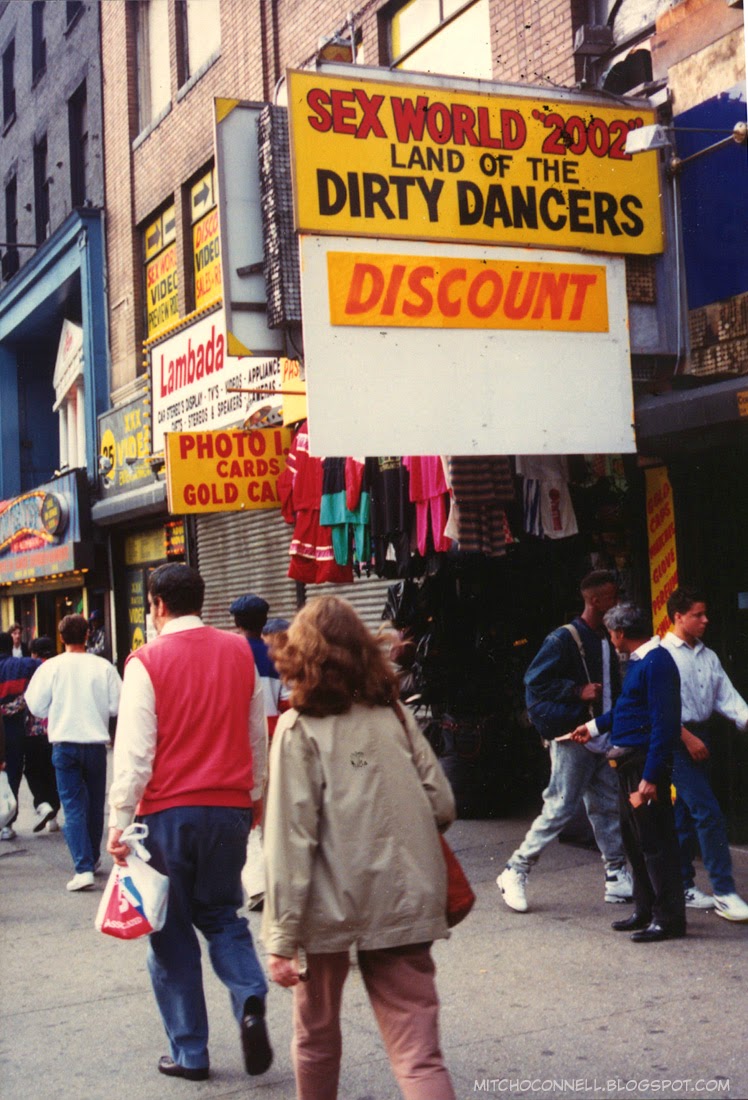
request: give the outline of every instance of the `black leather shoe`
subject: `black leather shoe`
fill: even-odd
[[[176,1063],[168,1056],[162,1056],[159,1061],[158,1066],[158,1071],[167,1076],[181,1078],[193,1081],[201,1081],[209,1078],[209,1067],[191,1068],[182,1066]]]
[[[686,930],[685,925],[675,925],[665,926],[660,924],[656,921],[652,921],[647,927],[640,931],[634,932],[631,936],[632,941],[644,943],[657,942],[669,939],[680,938],[686,936]]]
[[[246,1072],[253,1076],[265,1073],[273,1062],[273,1052],[269,1042],[268,1032],[264,1016],[265,1010],[263,1001],[256,997],[249,997],[245,1003],[243,1016],[240,1027],[240,1036]]]
[[[651,921],[651,917],[633,912],[628,918],[622,919],[612,922],[611,926],[613,930],[621,932],[631,932],[648,928]]]

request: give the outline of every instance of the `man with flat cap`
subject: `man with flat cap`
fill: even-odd
[[[262,684],[269,736],[272,737],[279,713],[279,702],[281,686],[278,673],[270,657],[268,647],[261,635],[268,619],[269,605],[265,599],[253,594],[246,594],[233,601],[229,608],[229,612],[234,618],[235,625],[247,639],[253,654],[257,674],[260,678]]]

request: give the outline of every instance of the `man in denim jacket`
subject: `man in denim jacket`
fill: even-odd
[[[608,571],[596,571],[583,578],[580,587],[585,609],[569,626],[563,626],[549,634],[525,674],[526,700],[531,720],[546,741],[550,742],[551,776],[543,797],[543,807],[519,848],[510,857],[504,871],[496,879],[506,905],[520,913],[528,910],[525,888],[527,876],[545,847],[563,831],[584,802],[605,867],[605,902],[631,901],[632,883],[625,866],[625,856],[620,829],[616,778],[606,759],[603,745],[585,746],[566,740],[556,742],[579,724],[613,705],[620,688],[618,662],[603,624],[603,615],[619,601],[616,577]]]

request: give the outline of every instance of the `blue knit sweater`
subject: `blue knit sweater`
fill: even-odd
[[[681,708],[680,677],[676,664],[667,650],[661,647],[658,639],[650,644],[641,657],[632,655],[625,677],[621,694],[612,709],[595,720],[598,733],[610,732],[612,745],[630,748],[641,747],[647,749],[647,758],[643,773],[643,778],[652,783],[662,779],[671,761],[673,751],[681,736]]]

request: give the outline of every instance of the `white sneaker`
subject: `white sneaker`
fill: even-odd
[[[42,802],[35,810],[37,821],[33,828],[33,833],[38,833],[44,830],[45,826],[55,817],[56,812],[48,802]]]
[[[695,886],[691,886],[684,890],[685,906],[687,908],[706,910],[714,908],[715,904],[715,900],[712,896],[705,893]],[[736,897],[738,895],[731,895]]]
[[[55,833],[60,831],[61,827],[55,815],[48,823],[46,827],[48,833]]]
[[[744,922],[748,921],[748,905],[736,892],[724,895],[714,895],[713,899],[715,911],[718,915],[728,920],[739,922]]]
[[[0,841],[10,841],[16,839],[17,834],[13,828],[9,824],[0,830]]]
[[[528,910],[528,905],[525,890],[527,876],[525,872],[520,871],[508,865],[503,872],[497,877],[496,883],[501,892],[504,901],[510,908],[518,912],[524,912]]]
[[[606,872],[604,901],[610,903],[624,903],[633,901],[633,882],[631,876],[625,867]]]
[[[89,889],[94,886],[94,877],[93,872],[86,872],[76,873],[72,879],[66,885],[66,889],[71,892]]]

